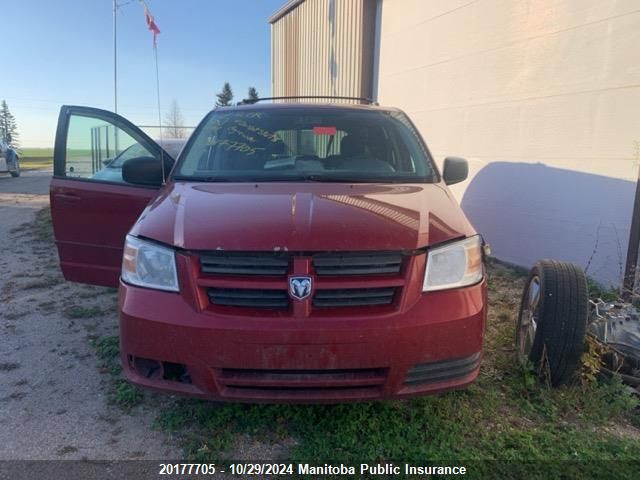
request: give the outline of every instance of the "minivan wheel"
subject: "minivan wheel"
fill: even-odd
[[[573,377],[584,349],[584,341],[588,315],[588,294],[586,277],[581,268],[574,264],[552,260],[541,260],[535,264],[529,275],[522,299],[516,327],[516,350],[520,361],[530,361],[541,375],[547,379],[553,387],[568,383]]]
[[[20,171],[19,160],[16,159],[15,170],[11,171],[10,174],[13,178],[21,176],[20,175]]]

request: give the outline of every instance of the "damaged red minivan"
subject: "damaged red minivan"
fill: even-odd
[[[415,127],[402,111],[368,104],[275,102],[216,108],[203,119],[176,158],[129,121],[113,113],[87,107],[65,106],[61,109],[55,145],[54,174],[50,189],[53,224],[62,271],[67,280],[119,288],[121,358],[127,380],[141,387],[217,400],[256,402],[341,402],[409,397],[463,387],[474,380],[479,371],[486,318],[486,285],[483,242],[465,217],[446,185],[465,180],[468,166],[462,158],[447,158],[441,175]],[[127,149],[137,155],[124,160],[118,172],[100,173]]]

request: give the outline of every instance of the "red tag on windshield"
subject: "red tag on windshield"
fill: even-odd
[[[334,126],[314,126],[313,129],[313,134],[316,135],[336,135],[337,131],[336,127]]]

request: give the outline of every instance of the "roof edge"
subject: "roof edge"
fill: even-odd
[[[268,18],[268,23],[272,24],[276,22],[287,14],[292,10],[305,1],[306,0],[287,0],[285,4],[284,4],[277,10]]]

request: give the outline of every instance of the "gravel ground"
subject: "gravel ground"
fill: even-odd
[[[48,204],[48,185],[51,172],[23,172],[20,178],[0,177],[0,312],[0,460],[34,460],[87,459],[91,460],[158,459],[182,458],[182,452],[174,438],[152,428],[155,410],[149,408],[149,393],[143,405],[126,412],[108,403],[107,394],[110,380],[109,373],[100,373],[96,356],[90,340],[99,336],[117,334],[116,294],[112,290],[64,282],[57,265],[57,254],[50,244],[37,240],[30,225],[37,211]],[[99,307],[100,313],[89,318],[75,318],[67,313],[70,307]]]

